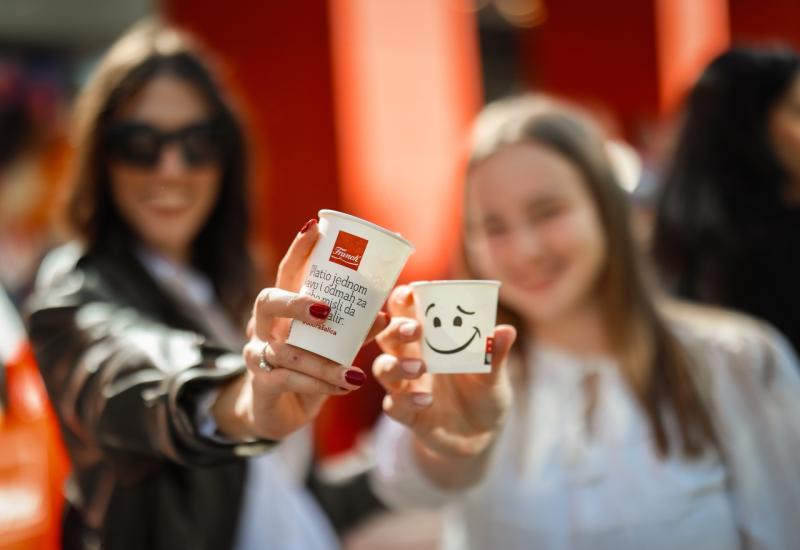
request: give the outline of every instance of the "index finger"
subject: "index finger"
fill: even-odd
[[[387,301],[387,309],[392,317],[403,317],[414,318],[415,314],[413,294],[410,286],[406,285],[399,285],[393,289]]]
[[[375,339],[382,351],[393,355],[405,357],[419,357],[421,354],[419,340],[421,336],[421,326],[414,318],[398,317],[392,317],[388,327],[378,334]]]
[[[320,235],[316,218],[311,218],[300,230],[279,264],[276,280],[276,287],[292,291],[298,291],[302,285],[306,264]]]
[[[303,295],[275,287],[263,289],[259,294],[254,304],[253,321],[253,332],[259,339],[267,340],[277,319],[284,318],[295,319],[312,324],[319,324],[325,321],[330,313],[330,306],[309,295]]]

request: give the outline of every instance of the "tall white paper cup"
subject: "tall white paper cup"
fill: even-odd
[[[421,341],[422,355],[429,373],[487,373],[491,371],[492,348],[500,282],[485,280],[453,280],[449,281],[428,281],[411,283],[417,315],[422,327],[423,336]]]
[[[331,313],[323,324],[315,326],[296,320],[292,322],[288,343],[320,355],[344,365],[350,365],[362,345],[373,322],[414,248],[412,244],[399,235],[374,224],[351,215],[331,210],[319,210],[320,237],[312,252],[310,266],[300,293],[313,296],[331,307]]]

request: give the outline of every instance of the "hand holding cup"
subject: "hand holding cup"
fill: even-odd
[[[373,362],[373,373],[387,393],[383,403],[386,414],[409,427],[424,450],[443,457],[471,457],[486,451],[495,437],[507,414],[511,400],[511,388],[506,369],[507,357],[516,335],[515,329],[507,324],[494,327],[489,373],[433,374],[427,371],[422,356],[424,343],[422,325],[418,319],[411,287],[401,286],[394,290],[388,302],[388,308],[392,317],[390,325],[377,336],[376,340],[384,353]]]
[[[243,439],[256,438],[279,440],[309,422],[319,411],[328,396],[346,394],[362,385],[366,379],[365,372],[349,364],[343,365],[287,343],[291,320],[295,320],[314,326],[323,324],[330,314],[330,306],[313,296],[298,294],[311,253],[319,237],[316,220],[310,220],[298,234],[280,264],[275,287],[262,290],[255,301],[247,332],[250,339],[242,351],[248,370],[245,376],[238,378],[221,392],[212,410],[222,432],[231,437]],[[365,337],[368,341],[387,325],[386,315],[381,315],[370,320]]]

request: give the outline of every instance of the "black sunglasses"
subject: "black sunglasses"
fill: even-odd
[[[185,164],[190,167],[200,167],[217,163],[224,157],[225,141],[224,136],[219,124],[214,122],[203,122],[188,125],[173,131],[164,131],[145,123],[126,121],[113,123],[107,130],[105,137],[109,152],[115,158],[125,163],[145,168],[154,168],[159,161],[164,145],[171,142],[178,142]]]

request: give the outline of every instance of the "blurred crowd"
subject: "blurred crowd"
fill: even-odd
[[[490,374],[431,374],[419,358],[423,327],[407,285],[396,286],[369,332],[371,365],[341,365],[286,344],[290,318],[318,325],[330,315],[330,306],[298,291],[319,230],[314,211],[297,223],[297,234],[277,268],[255,261],[252,224],[283,205],[255,203],[249,185],[251,158],[243,117],[215,72],[211,54],[189,34],[157,19],[131,27],[97,62],[89,78],[74,90],[67,65],[50,55],[9,53],[0,57],[0,548],[447,549],[800,548],[800,114],[800,55],[788,47],[733,47],[711,59],[688,93],[669,156],[658,166],[649,165],[590,108],[535,91],[492,101],[475,115],[458,198],[464,213],[451,278],[498,280],[502,283]],[[380,384],[381,418],[344,457],[326,461],[314,446],[313,423],[325,403],[364,390],[368,377]]]

